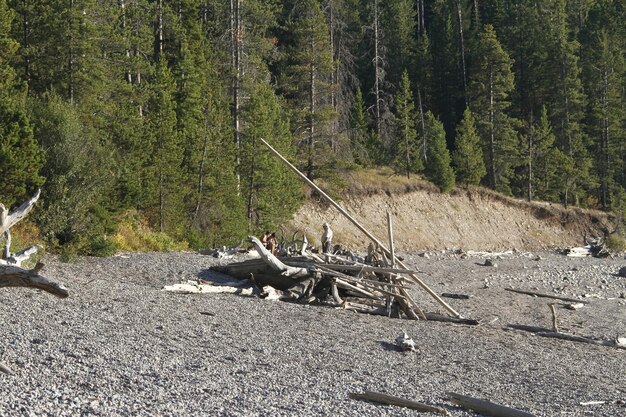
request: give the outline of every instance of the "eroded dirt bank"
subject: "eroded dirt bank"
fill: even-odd
[[[371,195],[349,195],[340,204],[367,229],[380,239],[386,241],[387,231],[386,221],[387,211],[391,212],[396,248],[407,251],[441,249],[488,250],[533,250],[568,247],[582,245],[586,238],[601,236],[614,230],[614,219],[605,212],[576,209],[565,209],[557,205],[542,203],[531,203],[506,197],[483,190],[457,190],[450,194],[444,194],[431,190],[421,190],[405,193],[384,193]],[[329,221],[335,232],[335,242],[359,250],[366,248],[368,239],[333,207],[310,200],[296,214],[289,227],[293,229],[305,230],[313,244],[319,244],[322,222]]]

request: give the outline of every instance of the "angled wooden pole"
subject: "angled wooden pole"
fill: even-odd
[[[382,242],[366,229],[344,209],[338,204],[312,181],[303,174],[292,164],[270,145],[264,139],[260,138],[261,142],[276,156],[290,168],[305,182],[314,189],[362,232],[382,249],[386,254],[391,255],[390,251]],[[456,317],[460,317],[462,316],[443,300],[431,289],[414,273],[408,275],[449,312]],[[406,265],[401,261],[395,257],[394,261],[404,269],[408,269]]]

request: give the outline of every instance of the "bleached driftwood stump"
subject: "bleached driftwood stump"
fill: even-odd
[[[30,247],[15,254],[10,252],[11,239],[10,228],[26,216],[33,208],[40,195],[40,189],[35,193],[36,194],[10,214],[4,205],[0,203],[0,240],[4,238],[4,244],[0,261],[0,288],[5,287],[28,287],[41,289],[62,298],[67,297],[69,294],[66,288],[61,284],[50,280],[40,275],[39,272],[42,268],[44,264],[39,263],[32,269],[28,270],[21,268],[21,264],[40,249],[42,245],[35,245]]]

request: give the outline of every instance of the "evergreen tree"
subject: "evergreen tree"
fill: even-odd
[[[544,102],[551,112],[550,117],[553,129],[559,148],[569,156],[572,163],[573,174],[568,178],[568,186],[562,197],[563,201],[566,205],[572,202],[577,206],[590,189],[594,189],[597,182],[591,172],[592,162],[588,153],[588,141],[582,128],[585,100],[581,82],[579,60],[578,55],[580,47],[576,40],[570,40],[570,31],[568,26],[566,4],[566,0],[550,0],[544,7],[543,36],[547,54],[541,72],[541,77],[545,93]]]
[[[285,77],[281,85],[290,103],[293,115],[291,127],[297,139],[298,148],[307,176],[311,179],[319,175],[318,171],[324,171],[332,165],[331,143],[328,129],[335,115],[331,106],[330,81],[333,69],[328,27],[319,4],[316,0],[307,0],[296,3],[287,24],[292,41],[287,50],[287,67]]]
[[[24,84],[19,81],[11,63],[16,61],[16,53],[19,45],[9,37],[14,14],[8,7],[5,0],[0,0],[0,177],[2,181],[0,185],[0,201],[9,208],[17,202],[25,201],[36,188],[40,187],[44,180],[39,173],[43,163],[43,154],[34,137],[32,127],[26,109],[26,89]]]
[[[35,135],[39,138],[46,153],[46,161],[41,172],[46,179],[42,192],[43,198],[41,209],[35,215],[44,235],[53,246],[67,244],[75,250],[90,254],[97,252],[97,248],[91,247],[95,243],[102,243],[105,234],[113,232],[105,221],[108,217],[102,209],[106,207],[108,196],[103,190],[109,190],[114,177],[109,152],[102,144],[98,132],[85,125],[76,107],[54,94],[49,94],[42,99],[31,102],[33,110],[33,122],[35,126]]]
[[[426,130],[429,141],[425,171],[426,177],[439,187],[440,191],[445,193],[451,190],[455,185],[455,173],[451,165],[451,158],[446,143],[445,131],[441,122],[429,111],[426,115]]]
[[[526,165],[526,194],[529,201],[535,199],[558,202],[559,196],[564,190],[565,179],[560,168],[568,165],[566,155],[561,152],[556,145],[556,140],[550,124],[546,107],[544,105],[538,122],[531,121],[530,129],[526,137],[527,149],[525,153]]]
[[[264,145],[260,143],[260,139],[265,139],[284,156],[289,158],[293,152],[287,117],[282,109],[279,101],[269,86],[260,84],[253,93],[245,113],[247,118],[246,123],[249,127],[246,131],[246,145],[244,149],[242,162],[245,167],[242,178],[243,192],[246,197],[247,215],[252,230],[272,230],[287,220],[299,205],[300,193],[299,183],[286,166],[266,149]]]
[[[428,31],[433,60],[432,64],[434,71],[432,75],[433,95],[433,111],[440,115],[446,131],[452,133],[466,105],[465,95],[460,64],[456,18],[457,14],[453,3],[448,0],[434,0],[432,4],[432,22]]]
[[[146,106],[146,133],[148,137],[149,145],[148,152],[151,156],[146,171],[145,183],[150,196],[149,207],[154,213],[153,221],[160,231],[175,233],[181,231],[176,229],[181,226],[182,204],[180,169],[182,161],[182,148],[179,135],[176,128],[176,118],[174,96],[176,87],[174,79],[163,56],[157,64],[154,80],[151,84],[151,95]]]
[[[393,158],[395,167],[402,172],[409,178],[411,173],[416,173],[423,170],[423,163],[420,157],[420,151],[417,140],[417,132],[415,126],[416,117],[412,94],[410,87],[410,83],[407,70],[405,70],[402,77],[395,100],[395,112],[394,116],[396,136],[396,142],[393,147]]]
[[[368,127],[368,122],[365,110],[365,106],[362,94],[361,89],[357,88],[355,96],[355,101],[351,119],[351,131],[350,135],[351,141],[351,146],[354,162],[362,166],[368,166],[375,163],[380,150],[379,144],[374,142],[374,136]]]
[[[618,202],[626,187],[626,144],[624,140],[626,133],[626,98],[625,92],[626,65],[623,22],[619,19],[620,9],[612,2],[607,2],[592,9],[589,26],[583,33],[585,63],[584,68],[585,83],[589,98],[589,113],[587,121],[587,130],[592,141],[591,148],[595,157],[595,164],[599,181],[598,198],[603,209],[608,209],[613,206],[614,200]],[[622,16],[626,15],[623,7],[621,11]]]
[[[388,71],[386,81],[393,85],[400,85],[404,71],[413,68],[415,59],[416,41],[415,43],[416,17],[413,0],[389,0],[381,2],[382,12],[381,24],[386,28],[385,32],[384,43],[388,58]]]
[[[457,182],[467,185],[478,185],[482,179],[486,174],[486,170],[481,147],[480,138],[476,131],[474,117],[469,108],[465,110],[463,119],[457,129],[456,136],[455,149],[452,156],[456,173]]]
[[[507,110],[510,105],[509,96],[514,87],[514,78],[511,69],[512,61],[499,43],[492,25],[486,25],[480,36],[475,54],[472,75],[470,82],[470,94],[472,106],[472,111],[476,116],[478,130],[481,137],[486,159],[488,185],[494,189],[506,193],[510,193],[509,182],[513,175],[513,169],[518,162],[519,148],[515,128],[518,124],[517,120],[512,118],[507,114]]]

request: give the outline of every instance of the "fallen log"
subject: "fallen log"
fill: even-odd
[[[464,408],[475,411],[486,416],[499,417],[535,417],[535,415],[524,411],[501,405],[488,401],[451,392],[447,392],[446,394],[450,401]]]
[[[349,397],[353,399],[360,400],[370,401],[388,405],[398,406],[412,409],[424,412],[428,412],[437,413],[443,415],[447,415],[447,411],[442,408],[433,406],[415,401],[402,398],[382,393],[370,391],[366,391],[363,393],[349,393]]]
[[[512,292],[523,294],[540,297],[547,298],[555,299],[570,302],[577,303],[581,303],[588,304],[588,301],[565,297],[547,294],[537,292],[533,291],[523,290],[511,288],[505,288],[505,290]]]
[[[425,316],[427,320],[433,321],[448,322],[457,324],[474,325],[479,325],[480,321],[473,319],[468,319],[460,317],[452,317],[432,312],[424,312]]]
[[[19,267],[7,265],[0,265],[0,287],[28,287],[40,289],[62,298],[66,298],[69,294],[67,289],[61,284],[50,280],[38,274],[38,272],[42,269],[43,265],[42,263],[38,263],[33,269],[29,270],[23,269]]]
[[[614,347],[620,349],[626,349],[626,345],[619,344],[619,339],[615,340],[595,339],[590,337],[582,336],[559,332],[556,332],[550,329],[542,327],[518,324],[508,324],[507,327],[509,328],[526,331],[536,334],[537,336],[561,339],[564,340],[579,342],[602,346]]]

